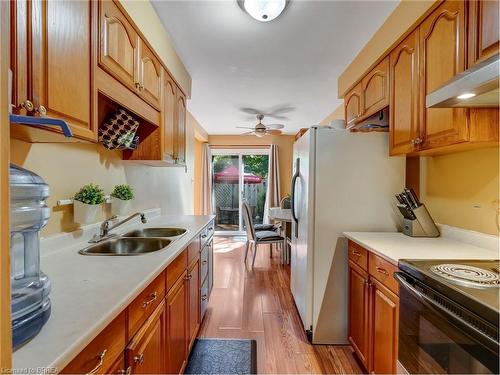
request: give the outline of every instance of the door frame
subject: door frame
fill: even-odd
[[[238,222],[239,230],[233,231],[215,231],[214,234],[220,236],[244,236],[247,234],[243,229],[243,221],[241,213],[242,196],[243,194],[244,173],[243,156],[248,155],[266,155],[270,158],[270,146],[263,148],[211,148],[211,156],[222,155],[227,155],[238,156],[239,181],[238,186],[238,206],[239,210],[238,217]],[[212,198],[213,205],[212,209],[215,213],[215,205],[216,203],[214,193],[214,184],[212,183]],[[213,178],[213,163],[212,165],[212,180]]]

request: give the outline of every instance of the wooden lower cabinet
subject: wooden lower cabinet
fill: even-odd
[[[211,222],[191,242],[116,318],[60,372],[65,373],[154,374],[166,373],[178,374],[184,371],[190,351],[196,339],[202,319],[201,310],[202,303],[206,306],[209,297],[208,278],[213,264],[209,264],[204,274],[204,280],[201,280],[201,236],[208,233],[205,247],[208,251],[203,255],[203,259],[210,259],[212,251],[213,222]],[[188,255],[191,260],[188,264]]]
[[[359,359],[365,368],[369,368],[369,306],[369,278],[368,273],[352,262],[350,260],[349,265],[349,316],[348,329],[349,333],[348,338]]]
[[[118,358],[106,373],[108,374],[121,375],[129,374],[131,371],[131,367],[127,368],[125,366],[125,359],[124,354],[121,354]]]
[[[130,367],[131,373],[144,374],[156,374],[165,373],[166,364],[165,360],[166,346],[166,342],[165,338],[166,332],[166,320],[165,303],[163,300],[131,341],[127,347],[126,352],[127,363]]]
[[[370,285],[371,293],[370,299],[371,301],[371,316],[372,352],[371,372],[378,374],[392,374],[396,373],[398,341],[399,303],[399,298],[393,293],[376,280],[372,280]]]
[[[188,309],[186,305],[187,297],[187,283],[186,272],[184,272],[175,285],[171,289],[167,295],[166,299],[167,321],[166,329],[167,367],[167,372],[171,374],[182,372],[186,364],[187,356],[187,345],[188,339],[187,335],[188,317],[187,318]]]
[[[348,265],[349,295],[348,310],[349,314],[348,331],[348,338],[358,358],[368,372],[378,374],[387,374],[396,373],[397,369],[398,332],[399,326],[399,297],[390,289],[395,290],[389,277],[386,281],[391,289],[382,283],[379,270],[385,270],[391,277],[394,270],[386,265],[384,269],[380,265],[387,261],[370,252],[368,263],[361,266],[350,259]],[[353,243],[350,242],[349,247],[354,248]]]
[[[199,258],[191,265],[188,271],[187,279],[188,301],[187,306],[188,304],[188,353],[191,348],[197,336],[200,325],[200,263]]]

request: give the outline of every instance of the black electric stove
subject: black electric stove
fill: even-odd
[[[500,276],[499,272],[500,262],[495,260],[402,260],[398,263],[400,271],[395,274],[400,286],[399,363],[410,373],[499,373],[499,358]]]

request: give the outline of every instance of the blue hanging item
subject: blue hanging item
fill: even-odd
[[[44,117],[26,116],[21,115],[9,114],[9,119],[11,124],[19,124],[35,126],[56,126],[60,127],[65,137],[73,137],[73,133],[67,123],[63,120],[51,118]]]

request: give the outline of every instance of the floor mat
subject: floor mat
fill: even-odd
[[[256,340],[226,339],[197,339],[194,344],[185,372],[185,374],[255,374],[257,369],[256,346]]]

